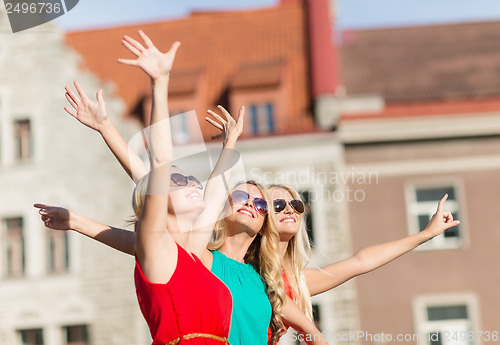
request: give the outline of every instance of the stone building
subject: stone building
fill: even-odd
[[[148,335],[141,322],[132,279],[133,259],[108,250],[74,233],[50,231],[45,228],[33,204],[37,202],[63,206],[107,223],[124,226],[132,213],[130,202],[132,184],[118,166],[97,134],[81,125],[62,110],[66,103],[64,87],[76,79],[90,95],[104,86],[109,115],[126,135],[132,135],[140,127],[129,124],[123,125],[118,117],[124,103],[111,96],[112,85],[104,85],[91,73],[84,73],[78,68],[81,57],[65,44],[63,33],[51,23],[12,35],[4,12],[0,12],[0,191],[0,343],[8,345],[29,344],[143,344]]]

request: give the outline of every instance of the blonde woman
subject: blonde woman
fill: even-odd
[[[218,275],[231,290],[233,297],[233,313],[229,338],[231,344],[264,345],[267,341],[267,330],[270,324],[276,338],[282,326],[281,313],[289,324],[304,333],[314,335],[311,344],[325,344],[319,332],[291,300],[286,300],[281,281],[281,265],[277,250],[279,235],[267,226],[267,207],[269,200],[263,188],[252,182],[238,185],[229,198],[230,215],[218,225],[226,227],[225,240],[219,243],[212,251],[200,246],[201,240],[193,242],[186,239],[186,234],[181,231],[176,231],[174,236],[188,245],[192,253],[201,258],[204,265]],[[148,197],[145,191],[151,183],[140,175],[147,171],[140,160],[136,156],[129,157],[128,147],[107,118],[102,95],[98,95],[98,103],[92,102],[78,88],[81,100],[67,87],[67,98],[74,110],[67,107],[66,111],[87,126],[100,132],[110,148],[130,176],[138,182],[134,199],[135,208],[140,209],[142,204],[147,202]],[[138,243],[134,233],[124,230],[109,227],[62,208],[51,207],[46,205],[37,205],[47,226],[59,230],[74,230],[130,254],[135,254]],[[236,124],[240,135],[243,112],[236,123],[225,109],[221,108],[224,118],[209,111],[215,120],[207,118],[209,122],[226,134],[227,126]],[[177,178],[187,186],[198,186],[197,180],[191,176],[186,176],[172,168],[171,183],[177,184]],[[208,184],[204,200],[210,200],[203,212],[213,216],[219,215],[211,199],[206,198],[209,188]],[[251,258],[244,258],[248,248],[257,236],[260,245]],[[194,231],[189,237],[194,238],[200,237],[206,239],[213,232],[205,226],[201,231]],[[136,43],[127,38],[125,46],[138,55],[143,51]],[[191,205],[181,202],[180,210],[188,210]],[[230,141],[224,133],[224,147]],[[129,60],[128,63],[133,64],[135,60]],[[219,187],[218,193],[225,190]],[[142,218],[142,212],[136,215]],[[193,228],[197,229],[195,221]],[[241,198],[246,194],[248,198]]]
[[[193,176],[187,176],[171,165],[173,152],[167,101],[167,95],[170,72],[180,43],[176,41],[167,53],[161,53],[144,33],[139,31],[143,44],[125,35],[122,43],[137,59],[119,59],[120,63],[140,68],[150,77],[153,97],[149,137],[150,172],[140,180],[134,191],[134,211],[137,217],[135,224],[136,244],[134,250],[136,262],[134,277],[139,306],[148,324],[154,345],[167,344],[194,344],[205,345],[228,344],[232,302],[228,288],[204,266],[199,257],[209,238],[204,243],[200,236],[192,240],[189,230],[204,231],[203,227],[196,222],[200,219],[207,220],[205,204],[200,189],[201,184]],[[61,215],[62,209],[36,204],[46,226],[56,228],[71,224],[71,219],[64,219]],[[73,109],[66,109],[72,116],[78,116],[79,110],[85,110],[89,104],[94,105],[75,82],[79,96],[67,89],[67,98]],[[216,184],[211,195],[213,203],[222,205],[225,199],[224,193],[218,192]],[[235,141],[241,132],[240,125],[228,135]],[[98,102],[103,103],[102,94],[98,93]],[[218,173],[219,161],[213,174]],[[96,105],[96,110],[103,109]],[[221,159],[226,158],[223,152]]]
[[[450,212],[443,212],[443,207],[448,195],[446,195],[440,200],[436,212],[425,229],[419,233],[399,240],[364,248],[349,258],[318,269],[305,268],[309,261],[311,250],[306,231],[304,216],[305,206],[298,193],[290,187],[285,185],[276,184],[266,187],[273,201],[273,209],[269,215],[272,220],[271,227],[275,227],[280,237],[279,250],[283,268],[283,279],[288,296],[293,299],[303,312],[312,320],[312,309],[310,297],[330,290],[356,276],[367,273],[384,265],[424,243],[448,229],[459,224],[459,220],[454,220]]]

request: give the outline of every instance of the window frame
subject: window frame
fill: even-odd
[[[40,328],[33,328],[17,329],[16,331],[19,345],[28,345],[24,342],[23,341],[23,337],[22,332],[35,331],[40,331],[41,333],[41,338],[42,342],[35,345],[44,345],[45,343],[44,330],[41,326]]]
[[[48,229],[44,229],[46,232],[46,271],[48,275],[52,275],[65,274],[69,272],[71,266],[70,259],[70,245],[69,234],[67,231],[63,231]],[[58,265],[54,263],[57,259],[53,254],[52,245],[58,246],[54,249],[57,251],[62,241],[63,245],[63,255],[64,265]]]
[[[2,271],[1,273],[2,279],[18,279],[26,277],[27,273],[27,266],[26,243],[25,239],[26,235],[25,227],[26,225],[26,218],[22,215],[8,215],[0,217],[0,223],[1,238],[3,243],[2,248],[1,258],[0,262],[2,262]],[[8,229],[7,222],[10,219],[21,219],[21,262],[22,270],[20,274],[14,274],[14,275],[10,273],[8,252],[7,245],[9,241]]]
[[[431,209],[431,204],[424,206],[419,204],[416,199],[416,194],[418,189],[433,188],[453,188],[456,197],[455,200],[447,200],[443,211],[452,211],[455,209],[458,213],[458,217],[460,221],[460,229],[459,236],[454,238],[450,237],[447,238],[442,234],[419,246],[414,250],[421,251],[444,250],[454,250],[467,248],[468,244],[467,228],[464,192],[463,182],[456,178],[448,178],[446,179],[441,179],[414,181],[407,183],[405,187],[405,194],[408,234],[413,235],[420,232],[418,219],[419,211],[426,208]],[[432,202],[432,215],[437,209],[438,200]]]
[[[481,329],[480,324],[479,301],[477,295],[473,293],[447,293],[445,294],[423,295],[415,297],[412,301],[412,308],[414,323],[414,333],[420,335],[417,345],[430,345],[427,334],[434,330],[452,327],[469,327],[469,331],[477,331]],[[427,309],[430,307],[444,307],[457,306],[460,305],[466,305],[468,320],[462,319],[443,320],[431,321],[428,320]],[[478,340],[473,345],[480,345],[482,341]]]
[[[89,345],[91,344],[90,339],[90,326],[87,324],[71,324],[67,325],[63,325],[61,328],[63,333],[63,339],[62,344],[65,345]],[[70,327],[85,327],[85,334],[86,340],[78,342],[68,342],[68,332]]]
[[[247,132],[248,134],[253,136],[264,135],[270,135],[276,132],[276,107],[275,103],[271,100],[265,100],[267,101],[249,102],[246,107],[249,113],[247,122],[244,126],[250,129]]]
[[[35,157],[35,149],[34,138],[33,121],[31,117],[27,116],[17,116],[11,119],[12,123],[13,147],[13,158],[14,162],[19,163],[24,163],[32,161]],[[18,125],[22,122],[27,122],[29,126],[28,129],[28,155],[24,158],[22,151],[23,151],[21,146],[18,141],[24,137],[18,134]]]

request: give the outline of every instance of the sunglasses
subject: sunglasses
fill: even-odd
[[[171,181],[177,186],[186,186],[190,183],[188,182],[191,181],[195,183],[199,189],[203,189],[203,185],[201,183],[196,177],[192,176],[186,176],[179,173],[172,173],[171,176]]]
[[[241,190],[236,190],[231,193],[231,200],[233,203],[240,204],[246,203],[249,199],[252,199],[255,210],[261,215],[264,216],[266,215],[268,210],[266,201],[260,197],[252,196],[246,192]]]
[[[296,213],[301,214],[304,212],[305,208],[304,203],[300,200],[292,200],[277,199],[273,200],[273,202],[274,210],[277,214],[285,210],[288,203]]]

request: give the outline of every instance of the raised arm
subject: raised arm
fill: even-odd
[[[173,226],[167,221],[168,199],[170,180],[170,172],[173,155],[167,96],[170,73],[174,61],[175,55],[180,43],[176,41],[167,53],[161,53],[143,32],[138,32],[145,46],[128,36],[124,36],[122,43],[137,59],[118,59],[119,63],[141,68],[151,79],[153,104],[151,113],[149,147],[151,169],[147,183],[147,190],[144,200],[143,208],[135,227],[137,237],[136,254],[137,259],[146,277],[153,283],[164,283],[168,282],[175,269],[177,258],[177,247],[167,228]]]
[[[207,112],[215,118],[215,121],[207,116],[206,120],[215,127],[221,130],[221,133],[211,138],[214,139],[223,137],[223,149],[207,183],[204,196],[205,204],[205,208],[202,213],[198,216],[193,225],[193,230],[190,235],[190,247],[192,252],[201,258],[203,254],[210,255],[206,247],[211,238],[212,232],[215,224],[228,196],[227,181],[229,181],[235,150],[236,143],[243,130],[244,116],[244,107],[241,107],[237,121],[232,117],[228,111],[221,106],[218,106],[224,116],[222,117],[210,110]]]
[[[77,232],[129,255],[134,255],[135,251],[135,233],[131,231],[113,227],[100,223],[88,218],[75,213],[65,208],[51,206],[43,204],[35,204],[34,207],[38,208],[42,220],[47,228],[66,231],[71,230]]]
[[[292,327],[303,336],[299,339],[304,341],[310,345],[328,345],[328,344],[323,335],[317,328],[313,322],[308,318],[305,315],[295,303],[288,297],[287,297],[284,305],[282,309],[282,315],[284,320]]]
[[[443,212],[443,207],[448,195],[445,195],[439,202],[436,212],[425,229],[418,233],[399,240],[368,247],[361,250],[349,258],[330,265],[320,269],[305,269],[305,274],[307,283],[311,296],[327,291],[337,286],[354,277],[374,270],[384,265],[419,246],[452,227],[456,226],[461,222],[454,220],[450,212]]]
[[[106,144],[123,168],[135,183],[147,173],[147,169],[142,161],[136,153],[130,149],[128,145],[115,127],[109,119],[107,115],[105,102],[102,95],[103,89],[99,90],[96,95],[97,102],[91,100],[86,94],[79,84],[75,80],[74,85],[78,94],[75,94],[71,88],[67,86],[65,87],[66,93],[66,97],[71,106],[65,106],[65,111],[86,126],[100,133]]]

